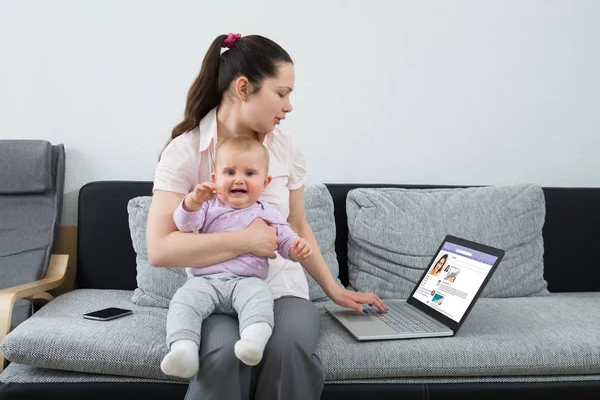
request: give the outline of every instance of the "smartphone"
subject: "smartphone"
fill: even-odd
[[[111,320],[128,315],[132,314],[132,310],[110,307],[112,308],[107,308],[100,310],[88,313],[83,315],[84,318],[93,320],[106,321]]]

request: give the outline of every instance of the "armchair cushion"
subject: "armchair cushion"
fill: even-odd
[[[33,305],[27,300],[17,300],[14,305],[12,314],[11,319],[11,323],[10,330],[12,330],[18,326],[21,323],[31,316],[32,312]]]
[[[56,248],[61,213],[64,182],[64,145],[52,145],[48,142],[41,140],[0,140],[0,290],[39,280],[45,275],[52,251]],[[32,304],[26,300],[18,300],[13,307],[11,325],[12,329],[32,314]]]
[[[53,147],[42,141],[8,141],[0,141],[0,185],[3,189],[0,195],[0,289],[6,288],[38,280],[45,274],[51,253],[56,247],[61,214],[64,179],[64,148],[61,144]],[[52,157],[52,165],[44,165],[45,153],[46,145],[50,146],[49,153]],[[9,167],[13,161],[21,168],[13,168],[11,173],[4,172],[4,166]],[[30,153],[30,158],[27,163],[17,158],[17,154],[23,157]],[[46,184],[46,174],[51,180],[50,189]],[[14,179],[20,182],[15,184]],[[41,176],[36,178],[36,173]]]
[[[52,185],[51,162],[52,164],[52,146],[49,142],[41,140],[0,140],[0,194],[44,193],[51,189]]]

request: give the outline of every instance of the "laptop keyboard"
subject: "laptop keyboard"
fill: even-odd
[[[381,321],[385,323],[397,332],[433,332],[441,330],[440,326],[431,321],[426,318],[421,318],[413,312],[409,310],[405,304],[386,304],[387,312],[382,314],[380,313],[374,313]]]

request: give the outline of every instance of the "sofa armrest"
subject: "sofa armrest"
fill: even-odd
[[[59,287],[63,282],[65,278],[68,266],[68,255],[58,254],[53,254],[50,258],[45,278],[36,281],[0,290],[0,343],[9,332],[10,329],[14,303],[19,299],[40,300],[49,301],[53,298],[45,291]],[[5,361],[3,355],[0,353],[0,373],[4,368]]]

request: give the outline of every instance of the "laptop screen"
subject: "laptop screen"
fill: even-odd
[[[432,309],[456,322],[460,322],[489,276],[498,260],[498,256],[485,253],[462,244],[444,241],[418,286],[413,292],[412,297]]]

